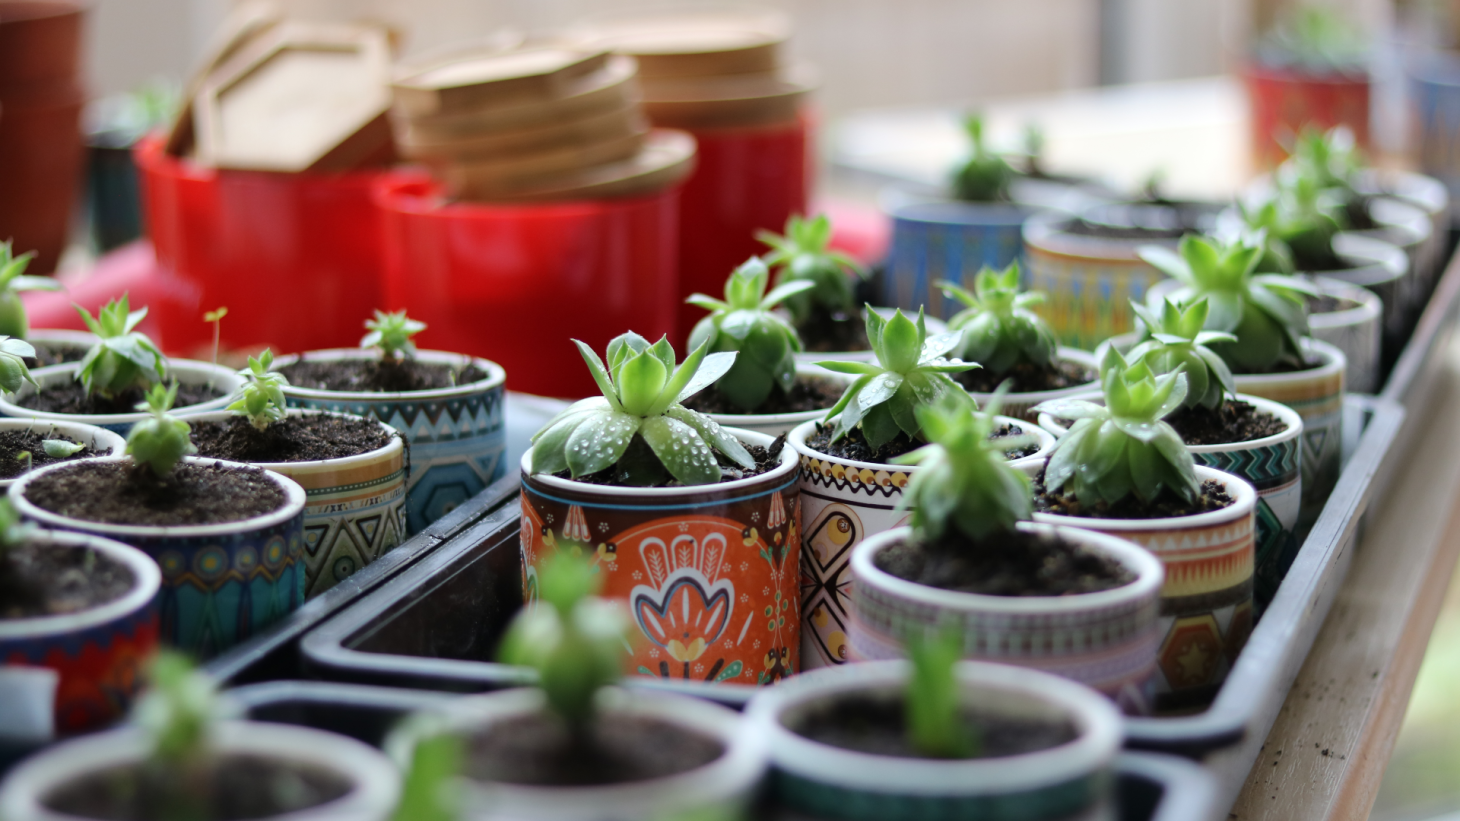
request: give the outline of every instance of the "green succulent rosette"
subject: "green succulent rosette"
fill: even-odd
[[[1183,309],[1170,299],[1162,300],[1159,313],[1132,300],[1131,308],[1144,324],[1148,338],[1127,353],[1129,362],[1142,361],[1158,375],[1182,369],[1186,377],[1188,388],[1181,407],[1200,407],[1215,409],[1222,405],[1226,396],[1235,395],[1235,381],[1225,360],[1208,346],[1213,344],[1236,342],[1236,337],[1231,333],[1203,330],[1209,311],[1208,300],[1204,297],[1196,300]]]
[[[975,276],[974,288],[971,292],[952,282],[942,280],[938,284],[945,294],[967,307],[949,320],[949,329],[963,331],[962,344],[956,353],[959,359],[978,363],[995,375],[1002,375],[1021,362],[1043,368],[1054,366],[1058,343],[1052,329],[1030,308],[1044,302],[1044,293],[1019,291],[1020,267],[1015,261],[1001,272],[985,266]]]
[[[74,306],[87,327],[99,339],[80,362],[76,375],[88,395],[96,393],[109,398],[133,387],[147,388],[164,377],[165,358],[152,340],[135,328],[146,318],[148,308],[130,311],[128,295],[124,294],[120,299],[106,303],[94,318],[82,307]]]
[[[801,281],[812,282],[812,288],[787,295],[783,303],[798,327],[806,324],[819,312],[833,316],[853,316],[857,309],[855,290],[857,281],[867,276],[866,269],[849,255],[829,249],[834,229],[829,218],[823,214],[808,220],[796,214],[789,218],[783,236],[767,231],[757,232],[757,239],[771,248],[763,258],[766,265],[777,270],[777,285],[782,286]]]

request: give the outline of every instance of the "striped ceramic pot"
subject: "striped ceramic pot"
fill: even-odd
[[[200,404],[175,408],[174,415],[185,417],[194,413],[220,410],[232,401],[232,394],[242,386],[243,378],[235,371],[209,363],[174,359],[167,363],[167,379],[188,385],[211,385],[223,395]],[[0,415],[10,417],[50,422],[72,422],[100,427],[125,436],[136,422],[146,418],[147,413],[138,411],[113,414],[76,414],[56,413],[29,409],[23,406],[24,401],[35,392],[36,387],[24,383],[18,391],[12,394],[0,394]],[[32,373],[41,388],[73,380],[79,364],[69,363],[38,369]]]
[[[878,699],[900,704],[908,684],[910,665],[905,662],[887,660],[812,671],[758,694],[746,712],[747,732],[765,740],[771,758],[771,791],[777,805],[806,816],[833,821],[991,821],[1111,821],[1116,815],[1112,794],[1114,761],[1122,739],[1120,716],[1110,701],[1094,690],[1051,674],[1009,666],[965,661],[956,666],[960,704],[983,712],[1067,722],[1074,728],[1075,739],[1052,748],[1014,756],[967,759],[904,758],[854,751],[809,739],[796,731],[808,714],[850,700]]]
[[[803,520],[800,575],[800,607],[803,614],[801,659],[805,669],[845,663],[849,659],[848,634],[852,608],[850,556],[855,547],[868,537],[907,523],[910,513],[896,509],[916,467],[887,465],[834,457],[811,448],[806,441],[816,430],[815,420],[801,424],[788,435],[788,442],[799,455],[801,469],[799,481]],[[1032,424],[1008,417],[996,417],[1001,423],[1017,426],[1039,439],[1039,451],[1016,462],[1043,463],[1054,442],[1053,436]]]
[[[1001,269],[1024,257],[1021,226],[1034,210],[1026,206],[1006,203],[978,203],[943,200],[900,203],[889,208],[893,229],[890,252],[881,293],[883,303],[909,312],[924,307],[928,315],[946,319],[966,307],[955,300],[946,298],[936,283],[941,279],[971,285],[974,275],[984,266]]]
[[[1099,532],[1021,522],[1019,529],[1058,537],[1120,564],[1136,578],[1126,585],[1102,592],[1063,596],[992,596],[940,589],[901,579],[876,567],[877,554],[910,538],[911,528],[899,528],[870,537],[855,548],[850,559],[853,581],[850,651],[855,661],[903,658],[907,641],[934,636],[951,624],[961,631],[966,659],[1002,663],[1046,671],[1091,686],[1114,700],[1127,714],[1144,715],[1151,713],[1157,650],[1161,637],[1157,622],[1165,570],[1154,555],[1132,543]]]
[[[393,393],[328,391],[291,386],[283,388],[290,406],[375,418],[402,433],[409,448],[410,471],[406,481],[407,535],[413,535],[505,475],[506,428],[503,414],[506,373],[499,365],[484,359],[436,351],[418,351],[415,358],[423,362],[463,368],[469,363],[488,376],[476,382],[442,389]],[[361,349],[334,349],[305,353],[302,358],[312,361],[373,359],[379,354]],[[276,358],[273,368],[280,371],[298,359],[295,355]]]
[[[1166,568],[1160,607],[1160,641],[1155,705],[1158,713],[1203,707],[1213,698],[1249,637],[1255,619],[1253,593],[1256,491],[1246,481],[1230,474],[1200,466],[1195,469],[1200,481],[1218,481],[1235,502],[1220,510],[1180,517],[1148,519],[1103,519],[1035,513],[1035,521],[1099,531],[1131,541],[1154,553]],[[1032,477],[1042,471],[1043,465],[1024,465]]]
[[[1428,53],[1408,62],[1414,108],[1417,115],[1413,137],[1416,144],[1420,170],[1446,185],[1452,200],[1460,196],[1460,59],[1452,53]]]
[[[1451,224],[1449,192],[1441,181],[1425,175],[1397,169],[1368,168],[1357,171],[1353,178],[1354,190],[1363,195],[1396,199],[1419,207],[1428,217],[1430,229],[1426,247],[1421,252],[1415,274],[1417,287],[1417,307],[1422,307],[1434,287],[1444,265],[1444,253],[1448,246],[1448,236]]]
[[[762,433],[773,437],[788,433],[796,427],[808,421],[820,419],[832,405],[822,409],[790,413],[768,414],[706,414],[722,427],[730,427]],[[830,371],[809,363],[798,363],[796,370],[798,376],[811,376],[831,381],[843,386],[849,385],[855,377]]]
[[[1072,397],[1098,387],[1098,363],[1093,354],[1083,350],[1061,346],[1057,350],[1057,359],[1076,363],[1088,370],[1091,375],[1090,382],[1061,389],[1041,391],[1012,392],[1005,395],[1001,409],[1001,414],[1038,424],[1038,415],[1031,409],[1042,402]],[[986,407],[994,394],[974,391],[968,391],[980,408]]]

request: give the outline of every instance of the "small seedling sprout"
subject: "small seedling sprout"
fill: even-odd
[[[164,378],[166,359],[152,340],[135,329],[147,315],[148,308],[130,311],[128,296],[124,294],[120,299],[107,303],[94,319],[81,305],[74,306],[86,325],[99,339],[82,360],[75,377],[82,383],[88,396],[95,392],[109,399],[132,387],[147,388]]]
[[[24,382],[28,382],[32,385],[38,387],[25,360],[36,356],[32,345],[22,339],[0,336],[0,389],[8,393],[13,393],[19,390]]]
[[[127,437],[126,453],[139,465],[146,465],[156,478],[167,477],[184,456],[198,452],[190,440],[190,426],[185,422],[169,414],[176,397],[177,386],[174,382],[170,387],[159,384],[152,386],[143,402],[137,405],[137,410],[146,412],[148,416],[134,424]]]
[[[159,818],[182,821],[200,821],[211,818],[212,788],[217,760],[212,746],[219,722],[240,715],[236,705],[221,695],[213,679],[197,669],[187,657],[174,651],[162,650],[151,660],[146,669],[148,686],[134,706],[130,716],[132,722],[144,733],[150,744],[150,754],[144,769],[144,776],[157,796]]]
[[[31,452],[27,450],[23,450],[16,454],[15,459],[24,465],[23,472],[29,473],[33,466],[33,457]]]
[[[410,338],[427,328],[426,324],[409,318],[404,310],[397,312],[387,312],[376,310],[374,318],[363,323],[369,332],[361,339],[360,346],[366,348],[374,347],[380,349],[383,361],[392,362],[413,357],[417,350]]]
[[[282,388],[289,384],[283,374],[270,370],[273,360],[271,349],[266,349],[257,357],[248,357],[248,380],[240,390],[239,399],[228,406],[227,410],[246,417],[255,429],[263,432],[271,424],[284,418],[287,414],[286,399]]]
[[[221,338],[221,321],[228,313],[227,306],[221,306],[217,309],[204,313],[203,322],[213,324],[213,338],[212,363],[216,368],[219,358]]]
[[[957,199],[975,202],[992,202],[1007,199],[1009,183],[1013,173],[1005,159],[989,149],[985,143],[983,118],[977,114],[970,114],[964,119],[963,126],[969,140],[970,156],[956,172],[953,179],[953,193]]]
[[[68,458],[88,447],[83,443],[60,439],[46,439],[42,441],[43,449],[47,456],[56,459]]]
[[[934,634],[910,641],[908,647],[911,671],[904,699],[904,718],[910,744],[922,755],[933,758],[960,759],[977,756],[982,745],[976,730],[965,718],[960,698],[961,690],[956,673],[956,665],[962,658],[963,641],[956,630],[944,629]]]
[[[17,256],[13,255],[12,241],[8,240],[0,244],[0,334],[18,339],[24,339],[28,334],[29,329],[27,313],[19,294],[26,291],[57,291],[63,286],[51,277],[25,275],[26,268],[35,255],[33,251]]]

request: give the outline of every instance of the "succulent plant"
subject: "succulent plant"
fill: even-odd
[[[460,737],[448,731],[426,732],[414,743],[409,763],[405,766],[400,799],[392,816],[392,821],[456,821],[460,816],[460,793],[454,782],[461,769],[465,745]]]
[[[765,231],[757,232],[757,239],[772,248],[763,258],[767,266],[778,269],[776,284],[781,287],[793,282],[810,281],[814,287],[807,291],[792,293],[783,302],[798,327],[808,323],[818,311],[833,316],[853,316],[857,310],[855,287],[857,281],[867,276],[867,270],[850,256],[830,249],[832,225],[828,217],[823,214],[809,220],[793,214],[787,222],[784,236]]]
[[[153,759],[161,763],[184,764],[206,757],[218,722],[237,714],[236,708],[220,695],[215,681],[197,669],[187,657],[177,652],[165,650],[159,652],[147,666],[148,687],[138,700],[131,714],[131,720],[151,738]]]
[[[248,362],[249,373],[248,380],[240,390],[238,399],[225,409],[246,416],[253,427],[261,431],[266,430],[271,424],[284,418],[287,414],[286,399],[282,388],[288,385],[288,380],[284,375],[270,370],[273,360],[271,349],[266,349],[257,357],[249,357]]]
[[[1170,299],[1163,300],[1159,312],[1131,300],[1132,309],[1144,324],[1149,337],[1130,351],[1127,359],[1132,362],[1142,360],[1158,375],[1184,368],[1188,389],[1181,407],[1201,407],[1215,409],[1221,406],[1226,395],[1235,395],[1235,382],[1227,363],[1208,346],[1215,343],[1233,343],[1237,338],[1230,333],[1203,330],[1210,309],[1205,296],[1191,302],[1183,309]]]
[[[19,294],[26,291],[38,290],[49,291],[61,290],[61,285],[51,277],[25,275],[24,272],[36,253],[28,252],[17,257],[13,255],[12,242],[8,240],[0,244],[0,334],[23,340],[28,334],[29,329],[27,313]]]
[[[683,407],[680,403],[719,379],[734,366],[737,353],[708,353],[708,345],[700,345],[676,369],[674,351],[665,337],[652,345],[643,337],[631,332],[615,338],[609,345],[607,367],[584,342],[574,341],[603,395],[581,400],[559,414],[533,437],[533,472],[554,474],[567,470],[574,479],[619,465],[623,484],[641,485],[661,482],[665,473],[686,486],[719,482],[723,474],[714,454],[716,450],[749,471],[756,464],[742,444],[708,417]],[[645,458],[625,459],[636,442]]]
[[[1003,157],[989,149],[985,144],[983,118],[977,114],[970,114],[964,118],[963,126],[970,143],[970,155],[953,177],[953,194],[957,199],[975,202],[990,202],[1006,200],[1008,196],[1008,186],[1014,173]]]
[[[1070,491],[1084,505],[1113,505],[1133,493],[1138,500],[1150,504],[1166,488],[1187,501],[1195,501],[1200,494],[1192,456],[1176,431],[1162,419],[1181,406],[1188,389],[1183,365],[1157,378],[1144,361],[1128,363],[1114,346],[1110,346],[1100,367],[1105,405],[1082,400],[1064,399],[1042,402],[1033,409],[1060,418],[1076,420],[1065,436],[1058,441],[1045,469],[1044,484],[1049,492]]]
[[[1344,222],[1344,200],[1341,192],[1324,188],[1313,176],[1298,174],[1285,178],[1279,177],[1277,188],[1271,197],[1257,205],[1244,204],[1241,208],[1244,221],[1249,229],[1265,229],[1268,244],[1276,247],[1260,261],[1269,265],[1282,265],[1285,255],[1300,271],[1331,270],[1342,265],[1331,244]]]
[[[8,498],[0,498],[0,592],[10,593],[8,576],[13,570],[9,559],[11,552],[31,539],[37,529],[35,524],[23,520],[20,514]]]
[[[29,382],[33,385],[37,385],[31,374],[25,359],[35,357],[35,350],[30,344],[22,339],[0,336],[0,390],[10,393],[18,391],[24,382]]]
[[[1258,54],[1266,63],[1298,67],[1312,71],[1352,70],[1363,68],[1367,48],[1363,34],[1335,10],[1319,4],[1300,4],[1287,13],[1258,45]]]
[[[1236,341],[1211,342],[1209,346],[1237,373],[1263,373],[1282,363],[1301,367],[1304,359],[1300,341],[1308,335],[1306,296],[1318,296],[1311,284],[1292,276],[1252,273],[1262,252],[1264,235],[1260,232],[1225,243],[1193,236],[1184,237],[1177,252],[1158,246],[1144,246],[1137,250],[1142,259],[1183,284],[1171,297],[1181,306],[1203,297],[1210,303],[1204,329],[1234,334]]]
[[[962,657],[963,641],[955,630],[946,629],[938,633],[908,642],[910,675],[904,698],[904,717],[909,743],[922,755],[934,758],[959,759],[976,756],[981,746],[981,740],[964,717],[959,683],[956,674],[956,666]]]
[[[198,452],[190,439],[190,425],[168,413],[176,398],[177,386],[175,382],[169,386],[158,384],[152,386],[143,402],[136,406],[137,410],[147,412],[148,416],[134,424],[128,434],[126,452],[138,465],[146,464],[155,477],[166,477],[184,456]]]
[[[1307,177],[1324,189],[1338,189],[1346,200],[1355,196],[1353,189],[1353,176],[1364,165],[1352,131],[1344,125],[1324,131],[1307,125],[1295,139],[1290,151],[1291,156],[1279,166],[1275,178],[1280,181],[1288,180],[1301,176]]]
[[[404,310],[397,312],[387,312],[376,310],[373,319],[368,320],[363,324],[369,332],[361,339],[360,347],[366,348],[375,347],[380,350],[384,361],[393,362],[402,358],[409,358],[415,355],[416,349],[410,338],[427,328],[426,324],[409,318]]]
[[[796,353],[803,349],[795,330],[771,309],[788,297],[806,292],[816,286],[811,280],[800,280],[783,283],[767,294],[769,269],[760,259],[752,258],[734,271],[725,284],[725,300],[721,301],[700,293],[693,294],[685,301],[712,312],[696,324],[688,340],[691,350],[707,344],[710,353],[739,352],[734,364],[715,384],[720,393],[744,412],[752,412],[761,406],[776,388],[788,393],[796,381]]]
[[[148,308],[130,311],[128,295],[124,294],[120,299],[109,302],[101,308],[95,320],[81,305],[74,306],[86,325],[99,339],[81,361],[75,378],[82,383],[88,395],[96,393],[108,398],[134,387],[147,387],[164,378],[166,358],[148,336],[135,330],[146,316]]]
[[[974,290],[971,292],[952,282],[941,280],[938,284],[945,294],[968,307],[949,320],[949,329],[963,331],[962,344],[956,352],[959,359],[978,363],[996,375],[1004,374],[1022,361],[1041,368],[1053,365],[1057,350],[1057,341],[1052,330],[1030,307],[1044,302],[1043,292],[1019,292],[1020,269],[1017,260],[1000,272],[985,266],[975,276]]]

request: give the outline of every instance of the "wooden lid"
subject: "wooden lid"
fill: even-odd
[[[206,83],[209,76],[247,45],[282,21],[284,14],[275,0],[243,0],[232,8],[205,48],[204,56],[185,86],[181,103],[169,127],[164,150],[173,156],[181,156],[191,152],[195,138],[195,110],[194,101]]]
[[[645,14],[630,14],[596,17],[575,33],[585,47],[608,49],[639,58],[641,76],[645,78],[710,76],[774,71],[779,66],[781,45],[789,38],[790,28],[785,16],[771,11],[705,9]]]
[[[461,112],[498,105],[526,104],[546,102],[563,96],[574,81],[601,69],[608,63],[607,51],[549,47],[487,52],[473,58],[451,61],[399,80],[394,84],[395,110],[406,117]]]
[[[695,83],[677,82],[670,87],[658,86],[653,96],[646,89],[643,107],[652,122],[658,127],[685,128],[720,127],[769,124],[794,121],[805,97],[816,85],[816,74],[809,66],[796,66],[783,78],[758,78],[744,81],[733,78],[723,78]]]
[[[501,155],[523,154],[560,146],[579,146],[644,134],[648,131],[648,121],[639,106],[626,103],[620,107],[578,118],[514,129],[485,130],[466,136],[451,136],[445,139],[432,139],[408,128],[398,131],[397,143],[402,156],[413,159],[466,160]]]
[[[528,153],[515,153],[472,160],[468,162],[429,162],[452,190],[470,188],[492,188],[509,189],[529,185],[537,179],[570,173],[632,157],[640,151],[648,132],[647,128],[629,135],[581,144],[560,145]]]
[[[534,201],[588,199],[643,195],[676,183],[688,176],[693,169],[696,149],[694,138],[683,132],[656,128],[649,135],[638,153],[627,159],[565,174],[547,175],[510,186],[482,184],[478,181],[461,180],[452,189],[454,195],[463,199],[494,201]]]

